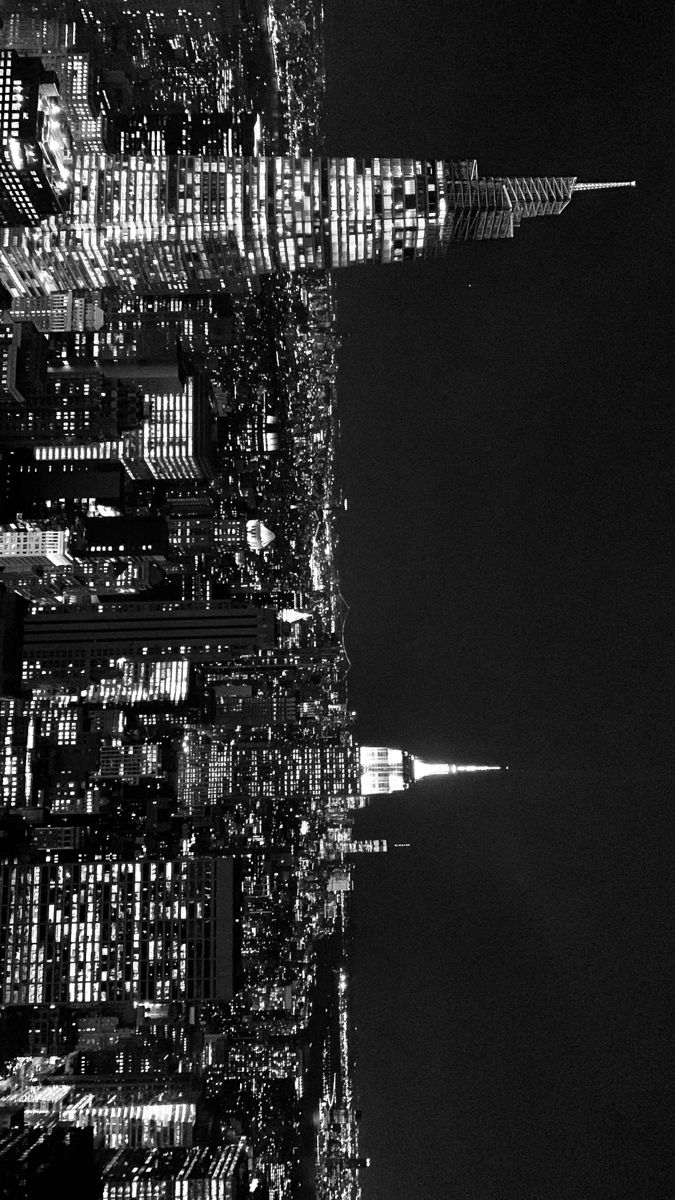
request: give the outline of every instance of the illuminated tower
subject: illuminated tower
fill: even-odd
[[[361,776],[361,792],[366,795],[390,794],[394,792],[404,790],[412,784],[430,776],[441,775],[454,775],[459,773],[500,770],[499,766],[466,765],[443,763],[428,763],[404,750],[385,747],[362,746],[359,748]]]
[[[70,131],[63,117],[58,86],[55,77],[46,72],[39,58],[23,57],[11,50],[0,50],[0,225],[36,224],[51,214],[59,212],[67,206],[71,178]]]
[[[8,862],[0,865],[0,911],[4,914],[0,935],[0,1003],[7,1005],[42,1005],[149,1001],[155,1003],[203,1000],[230,1001],[233,987],[233,868],[231,858],[200,858],[174,861],[46,863],[34,866]]]
[[[30,228],[20,226],[0,231],[0,280],[14,298],[81,288],[113,287],[127,292],[200,291],[226,290],[235,281],[272,272],[334,268],[360,263],[404,261],[443,255],[454,242],[512,237],[523,218],[561,213],[580,186],[574,177],[518,178],[479,178],[475,160],[455,161],[391,158],[133,156],[84,153],[75,156],[70,214]]]

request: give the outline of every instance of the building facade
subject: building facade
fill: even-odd
[[[227,602],[136,601],[127,603],[108,603],[79,608],[36,612],[26,618],[24,629],[24,680],[29,685],[54,682],[77,687],[104,677],[113,667],[121,678],[126,663],[148,663],[152,661],[226,662],[242,653],[273,647],[276,642],[276,615],[273,609],[248,607],[234,608]]]
[[[40,221],[67,208],[72,177],[72,148],[69,130],[62,110],[56,77],[47,72],[39,58],[22,56],[10,49],[1,49],[0,54],[0,225],[38,225]]]
[[[34,865],[7,862],[0,864],[0,999],[4,1005],[94,1004],[119,1002],[228,1001],[232,994],[233,962],[233,869],[231,859],[199,858],[173,861],[45,863]]]

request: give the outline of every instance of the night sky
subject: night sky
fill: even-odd
[[[363,1147],[374,1163],[363,1179],[364,1200],[577,1200],[670,1196],[663,1168],[664,1057],[667,839],[672,738],[668,700],[673,665],[669,583],[671,435],[672,150],[665,132],[673,40],[671,13],[621,1],[548,5],[433,1],[333,0],[328,5],[328,150],[337,153],[478,158],[480,174],[573,174],[583,181],[637,178],[637,190],[576,196],[563,215],[524,223],[512,241],[456,247],[444,262],[346,271],[339,275],[341,476],[350,507],[341,525],[341,580],[349,606],[350,696],[361,741],[403,745],[422,755],[510,763],[509,775],[434,784],[371,807],[358,832],[412,842],[412,848],[357,867],[354,967]]]
[[[359,835],[413,843],[410,848],[362,857],[356,869],[352,965],[357,1094],[363,1113],[360,1142],[372,1165],[362,1173],[364,1200],[672,1200],[672,1005],[667,982],[672,954],[672,774],[568,771],[509,771],[493,777],[431,782],[408,794],[375,801],[357,827]]]
[[[563,215],[523,223],[512,241],[457,246],[444,262],[346,270],[338,275],[339,324],[345,339],[340,361],[341,475],[350,507],[342,526],[342,585],[351,610],[347,626],[351,689],[362,740],[407,745],[416,752],[526,764],[600,764],[623,760],[660,761],[670,743],[664,651],[671,627],[667,595],[669,522],[666,488],[670,465],[671,395],[668,315],[672,274],[671,155],[663,124],[671,20],[635,4],[506,5],[475,0],[406,4],[382,0],[330,0],[328,18],[328,148],[333,153],[474,156],[484,174],[572,174],[585,181],[637,178],[638,189],[576,196]]]

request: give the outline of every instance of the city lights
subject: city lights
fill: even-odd
[[[404,263],[450,254],[456,242],[513,238],[527,218],[560,214],[583,186],[573,177],[481,177],[475,160],[323,155],[323,6],[314,0],[223,4],[211,0],[116,0],[43,6],[17,1],[3,12],[0,43],[0,918],[0,1086],[0,1172],[12,1195],[82,1180],[83,1200],[141,1197],[291,1200],[310,1164],[316,1200],[359,1200],[366,1159],[360,1154],[348,955],[355,856],[389,853],[385,838],[363,838],[353,825],[370,798],[401,792],[425,778],[500,769],[424,760],[399,747],[359,745],[350,704],[345,602],[339,585],[340,521],[348,506],[338,480],[338,335],[333,270],[360,265]]]

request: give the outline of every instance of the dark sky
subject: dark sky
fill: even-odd
[[[672,204],[672,148],[666,131],[673,43],[672,17],[665,6],[582,0],[540,5],[468,0],[329,0],[328,9],[328,149],[333,153],[476,157],[484,174],[573,174],[581,180],[638,179],[636,191],[577,196],[562,216],[525,223],[511,242],[458,246],[445,262],[346,271],[339,275],[341,475],[351,507],[342,524],[342,584],[352,610],[347,623],[351,692],[362,740],[404,745],[420,753],[511,763],[509,774],[436,783],[374,806],[360,823],[359,834],[413,842],[410,850],[362,860],[356,873],[354,971],[358,1086],[364,1110],[362,1144],[374,1164],[364,1175],[364,1200],[666,1200],[663,1115],[666,1104],[664,962],[667,956],[669,780],[644,771],[672,761],[670,563]]]
[[[410,849],[362,857],[356,869],[354,949],[352,958],[357,1094],[362,1108],[361,1147],[372,1163],[362,1174],[363,1200],[672,1200],[670,998],[666,982],[672,946],[671,866],[672,778],[667,774],[509,771],[496,776],[434,782],[401,796],[378,800],[359,822],[359,834],[412,842]]]
[[[347,626],[351,687],[361,740],[403,744],[423,753],[540,765],[662,761],[671,744],[666,698],[670,608],[667,591],[671,406],[668,312],[672,274],[672,176],[664,119],[673,38],[670,13],[625,3],[508,4],[475,0],[332,0],[328,7],[328,142],[331,153],[476,156],[482,174],[573,174],[584,180],[637,178],[638,190],[577,196],[562,216],[524,223],[512,241],[457,246],[445,262],[344,271],[338,277],[339,323],[345,338],[340,365],[341,475],[351,508],[342,525],[342,582],[351,610]]]

